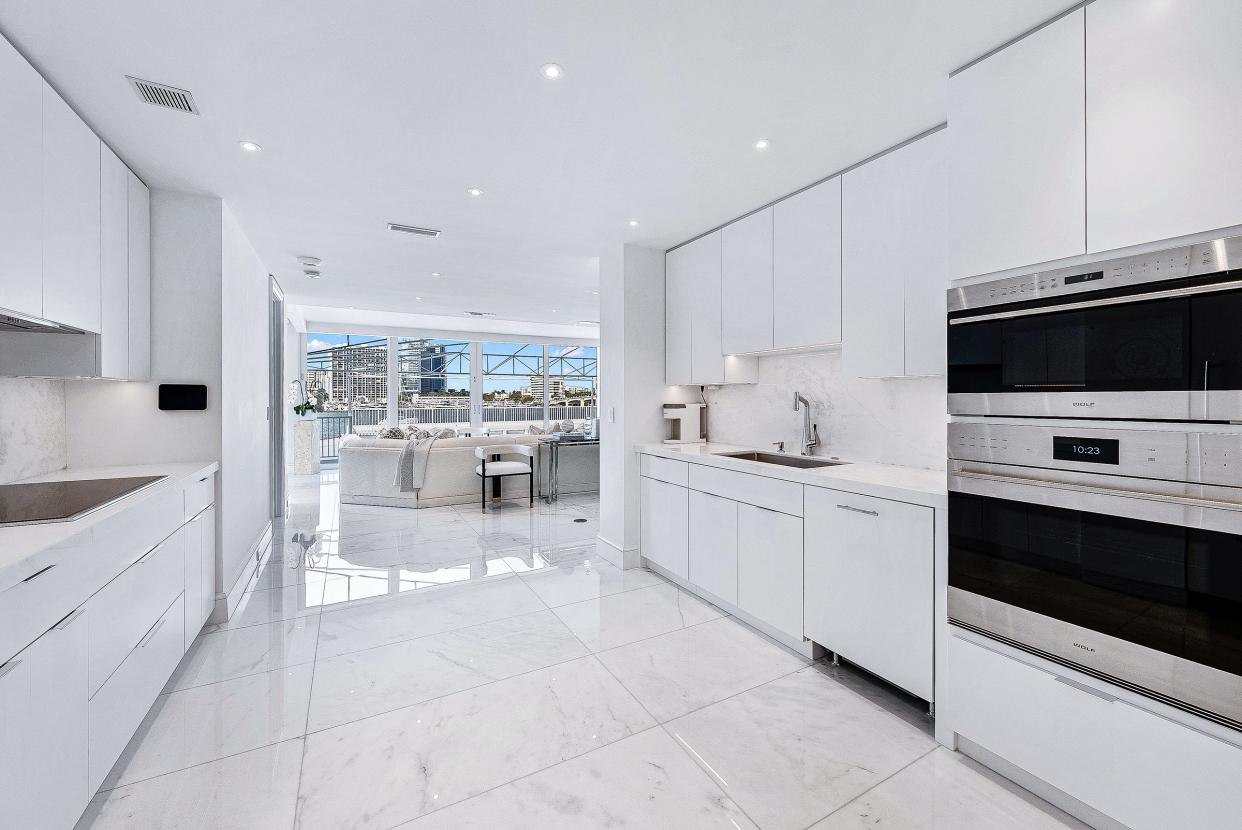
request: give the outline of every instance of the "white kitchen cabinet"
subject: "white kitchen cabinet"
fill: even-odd
[[[814,487],[806,487],[805,527],[806,637],[923,699],[933,700],[934,610],[934,525],[932,508]]]
[[[93,332],[100,332],[100,140],[57,93],[44,82],[42,99],[42,228],[43,316],[55,322]]]
[[[843,299],[844,337],[842,357],[845,374],[854,377],[887,377],[945,373],[945,291],[948,286],[946,270],[946,200],[945,163],[947,130],[941,130],[846,173],[843,182]]]
[[[147,380],[150,376],[151,352],[151,315],[150,195],[147,186],[131,172],[127,171],[129,201],[128,226],[128,275],[129,297],[128,315],[129,335],[128,376],[130,380]]]
[[[694,298],[692,289],[696,268],[704,250],[700,243],[704,240],[698,240],[666,253],[665,282],[665,331],[666,385],[687,385],[692,383],[692,313]]]
[[[697,491],[689,491],[689,508],[688,581],[726,602],[737,604],[738,582],[738,503],[729,499]]]
[[[841,272],[841,177],[836,177],[774,204],[772,224],[773,314],[772,346],[775,350],[838,343],[842,337]]]
[[[953,279],[1031,265],[1086,252],[1086,161],[1084,11],[1080,8],[948,79],[950,158],[950,217],[949,274]],[[1147,190],[1147,169],[1137,171],[1135,186],[1144,188],[1143,199],[1163,199]],[[1168,130],[1195,129],[1196,119],[1167,125]],[[1178,10],[1186,4],[1169,4]]]
[[[88,705],[87,700],[87,623],[80,608],[50,629],[27,648],[0,667],[0,804],[4,811],[4,825],[35,830],[59,830],[73,826],[89,800],[87,766]]]
[[[737,528],[738,562],[737,574],[738,590],[737,606],[795,640],[801,640],[803,633],[803,522],[801,518],[747,504],[738,504]]]
[[[698,385],[723,383],[726,379],[721,341],[721,234],[717,232],[694,242],[689,245],[691,262],[691,331],[692,335],[691,382]]]
[[[215,589],[215,510],[212,506],[195,515],[184,527],[184,647],[188,650],[210,616],[214,607]]]
[[[643,557],[683,579],[688,578],[688,492],[685,488],[654,479],[643,477],[640,481],[640,552]]]
[[[201,565],[203,573],[202,581],[204,586],[203,609],[199,629],[209,621],[215,609],[216,594],[222,587],[217,585],[216,552],[216,508],[212,506],[202,513],[200,520],[202,539],[202,556]]]
[[[723,229],[722,264],[722,345],[724,354],[750,353],[771,350],[773,346],[773,209],[769,207],[729,224]]]
[[[105,378],[124,379],[129,378],[129,310],[130,298],[128,274],[129,270],[129,171],[110,148],[101,145],[100,158],[100,223],[101,323],[99,343],[100,375]]]
[[[42,177],[41,143],[43,82],[40,76],[6,40],[0,36],[0,135],[0,253],[0,308],[41,318],[43,312],[42,279],[41,211]]]
[[[1086,8],[1087,228],[1089,250],[1096,252],[1242,224],[1242,163],[1237,146],[1242,127],[1242,113],[1237,106],[1237,79],[1242,76],[1242,7],[1234,0],[1195,0],[1173,3],[1150,0],[1099,0]]]

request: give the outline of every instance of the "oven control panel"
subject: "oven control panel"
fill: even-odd
[[[1024,466],[1045,469],[1058,469],[1179,481],[1190,481],[1193,433],[1047,426],[954,422],[949,425],[948,453],[951,460]],[[1242,467],[1242,456],[1237,461]]]

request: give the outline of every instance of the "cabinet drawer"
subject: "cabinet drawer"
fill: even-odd
[[[215,474],[208,474],[188,481],[184,487],[184,520],[187,521],[214,503],[215,497]]]
[[[803,485],[792,482],[701,465],[692,465],[689,474],[689,488],[731,499],[736,501],[795,516],[803,516]]]
[[[683,487],[687,485],[688,469],[688,462],[668,459],[657,456],[643,454],[640,459],[640,475]]]
[[[89,790],[93,793],[98,789],[182,658],[183,595],[178,594],[172,604],[156,617],[122,663],[89,702],[89,738],[88,742]],[[91,619],[92,631],[97,620]]]
[[[90,694],[94,695],[148,631],[153,622],[183,590],[185,532],[184,527],[155,547],[139,560],[110,582],[90,600],[89,609],[93,623],[90,628],[89,683]]]
[[[938,715],[947,717],[954,732],[1135,830],[1233,827],[1242,813],[1242,750],[1121,700],[1111,700],[1055,674],[962,638],[948,637],[945,677]]]

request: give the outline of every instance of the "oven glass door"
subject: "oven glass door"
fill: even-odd
[[[964,493],[949,492],[949,586],[1236,675],[1242,675],[1242,536]]]
[[[1242,291],[1234,290],[1188,296],[1059,311],[1053,308],[1028,315],[954,324],[948,326],[948,390],[949,394],[1138,392],[1242,390],[1242,340],[1237,330],[1242,317]]]

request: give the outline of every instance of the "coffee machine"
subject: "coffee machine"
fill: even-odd
[[[707,436],[707,422],[706,403],[669,403],[663,405],[663,416],[669,427],[664,443],[673,444],[684,444],[705,443]]]

